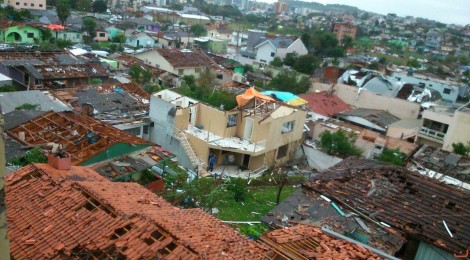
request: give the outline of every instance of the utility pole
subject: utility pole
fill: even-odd
[[[7,234],[8,228],[8,224],[6,216],[5,186],[6,182],[5,179],[6,175],[5,164],[5,147],[3,131],[4,129],[4,125],[3,116],[0,110],[0,259],[4,259],[8,260],[10,259],[9,246],[9,240]]]

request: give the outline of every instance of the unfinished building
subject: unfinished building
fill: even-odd
[[[144,140],[124,132],[90,117],[86,117],[68,112],[49,112],[39,116],[34,119],[10,129],[7,134],[24,145],[41,147],[46,150],[54,152],[59,150],[69,153],[73,165],[86,165],[109,159],[153,145]]]

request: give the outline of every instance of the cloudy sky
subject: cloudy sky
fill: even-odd
[[[395,13],[400,16],[410,15],[416,17],[421,17],[435,20],[446,23],[464,24],[470,24],[470,0],[401,0],[316,0],[313,2],[318,2],[324,4],[329,4],[333,3],[344,4],[358,7],[360,9],[368,11],[375,12],[380,14]],[[274,2],[277,0],[262,0],[260,1]]]

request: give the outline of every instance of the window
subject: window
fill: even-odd
[[[266,60],[260,59],[260,62],[266,63]]]
[[[184,69],[179,69],[178,71],[178,75],[183,75],[184,73]]]
[[[281,133],[287,133],[293,131],[294,127],[294,125],[295,121],[291,121],[284,123],[282,126]]]
[[[43,7],[43,4],[39,4],[39,7]]]
[[[24,3],[24,6],[27,6],[27,3]]]
[[[139,136],[141,131],[140,127],[135,127],[137,128],[132,128],[124,130],[126,132],[129,134],[136,136]]]
[[[144,125],[143,128],[143,133],[145,134],[149,134],[149,126],[148,125]]]
[[[451,89],[449,88],[444,88],[443,93],[446,94],[450,94],[451,93]]]
[[[271,57],[274,57],[275,55],[275,53],[273,52],[271,52]]]
[[[27,33],[27,38],[34,38],[34,33]]]
[[[200,68],[196,68],[195,71],[197,73],[201,73],[201,69]]]
[[[99,33],[99,37],[105,37],[105,33]]]
[[[18,2],[16,2],[16,5],[20,5],[20,3]]]
[[[287,145],[280,146],[277,150],[277,154],[276,159],[280,159],[286,156],[288,151],[289,144],[285,144]]]
[[[216,78],[222,80],[223,78],[223,74],[217,74]]]
[[[31,3],[31,6],[34,7],[34,3]]]
[[[237,125],[238,114],[230,114],[232,115],[228,115],[227,122],[227,127],[232,127]]]

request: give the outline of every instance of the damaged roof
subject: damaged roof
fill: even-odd
[[[37,109],[43,111],[48,111],[52,110],[57,112],[68,111],[72,110],[66,105],[59,100],[57,100],[51,95],[47,92],[43,92],[38,90],[30,90],[28,91],[24,91],[8,92],[0,93],[0,105],[2,112],[6,114],[15,111],[16,107],[20,106],[26,103],[34,105],[38,105]],[[33,112],[23,112],[26,113],[35,113]]]
[[[308,182],[304,183],[304,187],[326,196],[342,205],[353,208],[370,218],[385,223],[410,235],[441,248],[451,253],[463,252],[468,248],[470,239],[470,223],[468,219],[470,212],[470,192],[438,181],[403,168],[362,159],[348,158],[335,166],[316,175]]]
[[[345,240],[337,239],[324,233],[320,228],[310,225],[299,224],[295,226],[283,229],[278,229],[265,234],[259,239],[274,248],[281,254],[285,255],[291,259],[383,259],[371,251],[359,245],[349,242]]]
[[[18,126],[8,131],[7,134],[18,141],[26,145],[47,145],[51,143],[61,146],[62,150],[70,154],[73,164],[77,165],[84,162],[117,143],[122,143],[136,145],[149,145],[151,144],[142,139],[131,135],[125,132],[101,122],[95,119],[67,112],[55,113],[57,112],[48,112],[32,120]]]
[[[179,49],[156,49],[157,52],[175,68],[196,67],[210,67],[213,65],[213,61],[206,55],[200,51],[183,51]]]
[[[362,108],[358,108],[353,110],[340,113],[339,115],[347,120],[355,122],[354,117],[361,118],[366,120],[382,129],[387,129],[389,125],[390,125],[400,120],[400,119],[389,113],[383,110],[369,109]]]
[[[318,114],[325,116],[330,117],[339,113],[351,110],[351,107],[347,104],[344,101],[334,94],[330,94],[326,91],[322,92],[316,93],[309,93],[300,95],[300,97],[306,100],[311,111]]]
[[[81,258],[172,259],[263,259],[276,257],[276,253],[267,246],[247,238],[200,209],[181,209],[174,207],[163,199],[136,183],[111,182],[87,167],[72,166],[70,170],[58,170],[47,164],[31,164],[6,177],[6,203],[8,207],[7,217],[9,221],[8,234],[11,246],[10,252],[13,259],[52,258]]]

